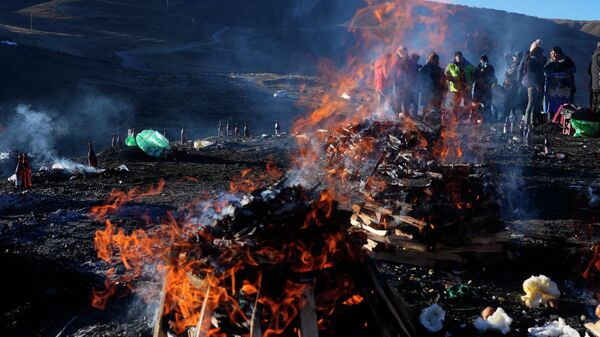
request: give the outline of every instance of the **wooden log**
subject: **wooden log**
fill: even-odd
[[[299,309],[299,319],[300,323],[299,334],[300,337],[318,337],[318,328],[316,310],[316,305],[314,295],[314,289],[312,285],[306,285],[303,293],[305,302],[303,306]]]
[[[393,222],[389,225],[395,226],[399,224],[405,224],[409,225],[422,229],[428,225],[428,223],[424,221],[416,219],[413,217],[406,215],[394,215],[396,216],[392,216],[393,220]]]

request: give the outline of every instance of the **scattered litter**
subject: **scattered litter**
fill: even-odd
[[[510,332],[510,326],[513,321],[513,319],[507,315],[505,311],[501,308],[497,308],[487,319],[480,317],[475,320],[474,325],[480,332],[491,331],[497,331],[503,334],[506,334]]]
[[[469,288],[468,284],[459,284],[453,285],[447,288],[446,292],[447,292],[449,298],[452,299],[456,298],[463,297],[469,293]]]
[[[352,98],[351,97],[348,93],[345,92],[341,94],[341,98],[348,101]]]
[[[49,168],[46,166],[41,166],[38,171],[39,172],[45,172],[49,171]]]
[[[434,304],[422,310],[419,319],[420,323],[430,332],[437,332],[443,329],[443,323],[445,319],[445,312],[436,302]]]
[[[567,324],[563,318],[559,318],[557,321],[547,322],[544,326],[540,327],[529,328],[528,332],[531,337],[581,337],[581,335],[574,329]]]
[[[273,94],[273,97],[276,98],[283,98],[288,97],[288,91],[286,90],[279,90]]]
[[[15,182],[16,180],[16,174],[14,174],[8,178],[8,181],[11,182]]]
[[[117,171],[125,171],[129,172],[129,170],[127,166],[123,164],[116,168]]]
[[[600,336],[600,321],[595,322],[597,323],[587,323],[583,325],[595,336]],[[587,337],[587,332],[586,335]]]
[[[168,139],[164,137],[164,135],[157,131],[153,130],[144,130],[137,134],[135,138],[136,143],[140,149],[150,156],[158,158],[164,158],[169,156],[172,152],[169,143]]]
[[[5,160],[9,158],[10,156],[11,155],[7,152],[0,152],[0,160]]]
[[[197,150],[211,146],[215,144],[216,143],[204,140],[195,140],[193,144],[194,148]]]
[[[521,298],[529,308],[539,308],[540,304],[547,305],[548,300],[557,298],[561,295],[556,283],[543,274],[538,276],[532,276],[523,282],[523,289],[526,293]]]

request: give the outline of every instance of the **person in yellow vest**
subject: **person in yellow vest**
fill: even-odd
[[[466,107],[470,107],[472,98],[471,99],[471,94],[473,82],[474,66],[467,60],[463,56],[462,52],[456,51],[453,62],[452,62],[446,67],[445,74],[448,80],[450,92],[452,93],[453,101],[452,101],[454,117],[458,119],[458,113],[460,109],[461,103]]]

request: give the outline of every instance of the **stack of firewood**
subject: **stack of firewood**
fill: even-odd
[[[499,193],[493,172],[484,164],[445,164],[436,155],[435,146],[440,137],[432,130],[416,125],[407,128],[404,123],[374,122],[345,127],[330,136],[326,153],[326,161],[331,173],[343,180],[345,187],[361,191],[364,199],[353,204],[351,222],[355,229],[365,232],[368,237],[367,249],[371,251],[371,257],[420,265],[433,265],[440,261],[465,262],[475,258],[503,252],[503,245],[509,238],[500,217]]]
[[[154,337],[179,336],[244,335],[253,337],[267,335],[290,336],[332,336],[399,335],[414,336],[413,318],[410,309],[396,292],[380,277],[376,268],[365,255],[362,247],[366,241],[364,234],[349,231],[351,212],[338,209],[337,204],[326,192],[313,191],[300,187],[285,187],[281,184],[270,188],[257,190],[240,201],[232,201],[222,209],[222,216],[179,245],[184,248],[170,267],[175,270],[193,265],[183,277],[189,280],[175,280],[167,274],[161,297],[160,312],[154,331]],[[197,294],[194,299],[195,309],[190,312],[177,312],[181,299],[170,285],[186,281]],[[194,314],[195,326],[187,325],[184,331],[171,328],[174,318]]]

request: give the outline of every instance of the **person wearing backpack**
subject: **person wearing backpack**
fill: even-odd
[[[591,60],[590,69],[589,67],[591,77],[590,98],[590,105],[593,112],[600,113],[600,42],[599,42]]]

